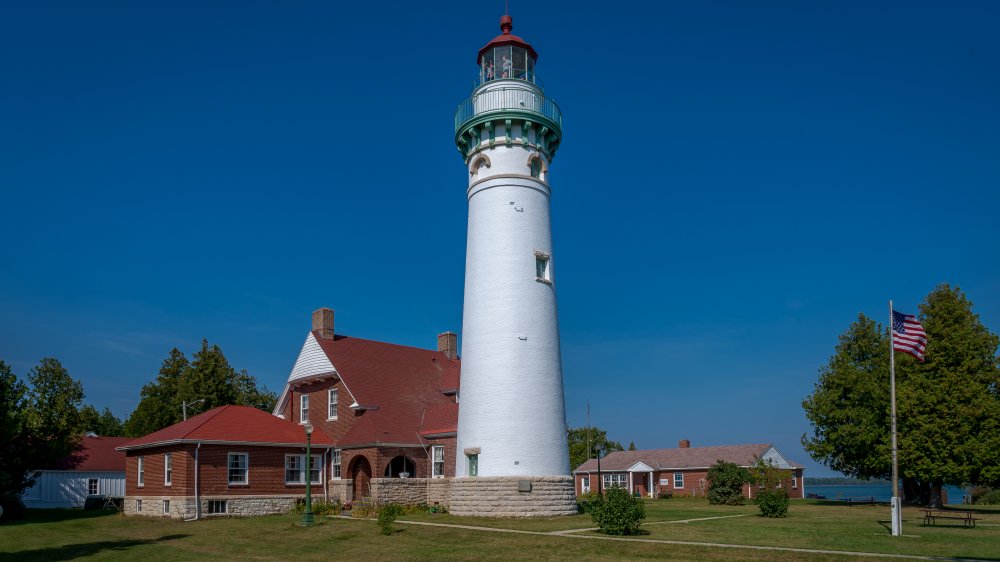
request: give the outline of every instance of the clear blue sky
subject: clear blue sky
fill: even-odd
[[[815,475],[829,474],[804,454],[798,440],[809,428],[801,408],[841,333],[861,311],[884,322],[889,297],[908,313],[941,281],[961,286],[990,330],[1000,331],[1000,8],[997,2],[512,2],[515,31],[539,50],[539,74],[565,114],[565,140],[551,168],[552,202],[568,423],[583,426],[588,399],[593,423],[642,448],[667,447],[686,437],[696,445],[772,442]],[[280,390],[319,306],[334,307],[340,334],[433,348],[437,332],[461,329],[466,218],[466,171],[453,144],[453,111],[470,93],[477,49],[497,34],[503,1],[488,2],[26,2],[5,4],[0,31],[0,356],[22,376],[43,357],[57,357],[84,386],[88,402],[127,417],[172,346],[191,354],[205,337],[272,390]]]

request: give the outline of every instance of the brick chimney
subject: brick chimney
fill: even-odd
[[[448,330],[438,335],[438,351],[443,353],[450,359],[457,359],[457,334]]]
[[[687,439],[681,439],[678,444],[679,449],[680,448],[690,448],[691,444],[689,440]]]
[[[327,340],[334,340],[334,310],[327,308],[321,308],[316,310],[312,314],[312,330],[318,332],[318,336],[322,339]]]

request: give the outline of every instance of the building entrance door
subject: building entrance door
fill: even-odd
[[[353,460],[351,466],[350,474],[353,481],[353,499],[356,500],[370,496],[370,482],[372,475],[372,470],[370,465],[366,458],[362,456]]]

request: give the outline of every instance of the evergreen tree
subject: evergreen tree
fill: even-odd
[[[236,383],[236,373],[217,345],[209,346],[207,340],[203,339],[201,349],[193,355],[190,369],[181,377],[178,392],[178,398],[183,401],[188,402],[204,399],[204,411],[220,406],[239,403],[239,394]]]
[[[33,460],[27,447],[30,434],[25,413],[27,388],[12,371],[8,364],[0,359],[0,506],[8,515],[16,512],[20,505],[19,494],[33,483],[31,469]]]
[[[637,450],[634,441],[630,441],[629,444],[627,451],[633,451]]]
[[[124,435],[124,427],[122,422],[106,407],[103,411],[99,413],[96,408],[91,405],[86,405],[80,411],[81,424],[79,429],[83,433],[92,432],[97,435],[103,437],[115,437]]]
[[[179,397],[180,380],[190,368],[190,363],[183,353],[174,347],[162,364],[156,379],[142,387],[140,394],[140,402],[125,423],[125,435],[133,437],[143,436],[173,424],[181,419],[181,403]]]

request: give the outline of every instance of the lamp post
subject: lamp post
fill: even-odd
[[[190,402],[182,401],[183,420],[187,420],[187,407],[196,405],[196,404],[205,402],[204,398],[196,400]]]
[[[597,469],[598,487],[598,491],[599,495],[603,495],[602,485],[601,466],[601,455],[604,449],[604,445],[600,443],[596,445],[595,449],[597,457]]]
[[[305,510],[302,517],[301,526],[307,527],[314,525],[314,515],[312,511],[311,500],[311,435],[313,431],[313,426],[308,420],[304,425],[306,436],[305,476],[306,486],[306,499]]]

